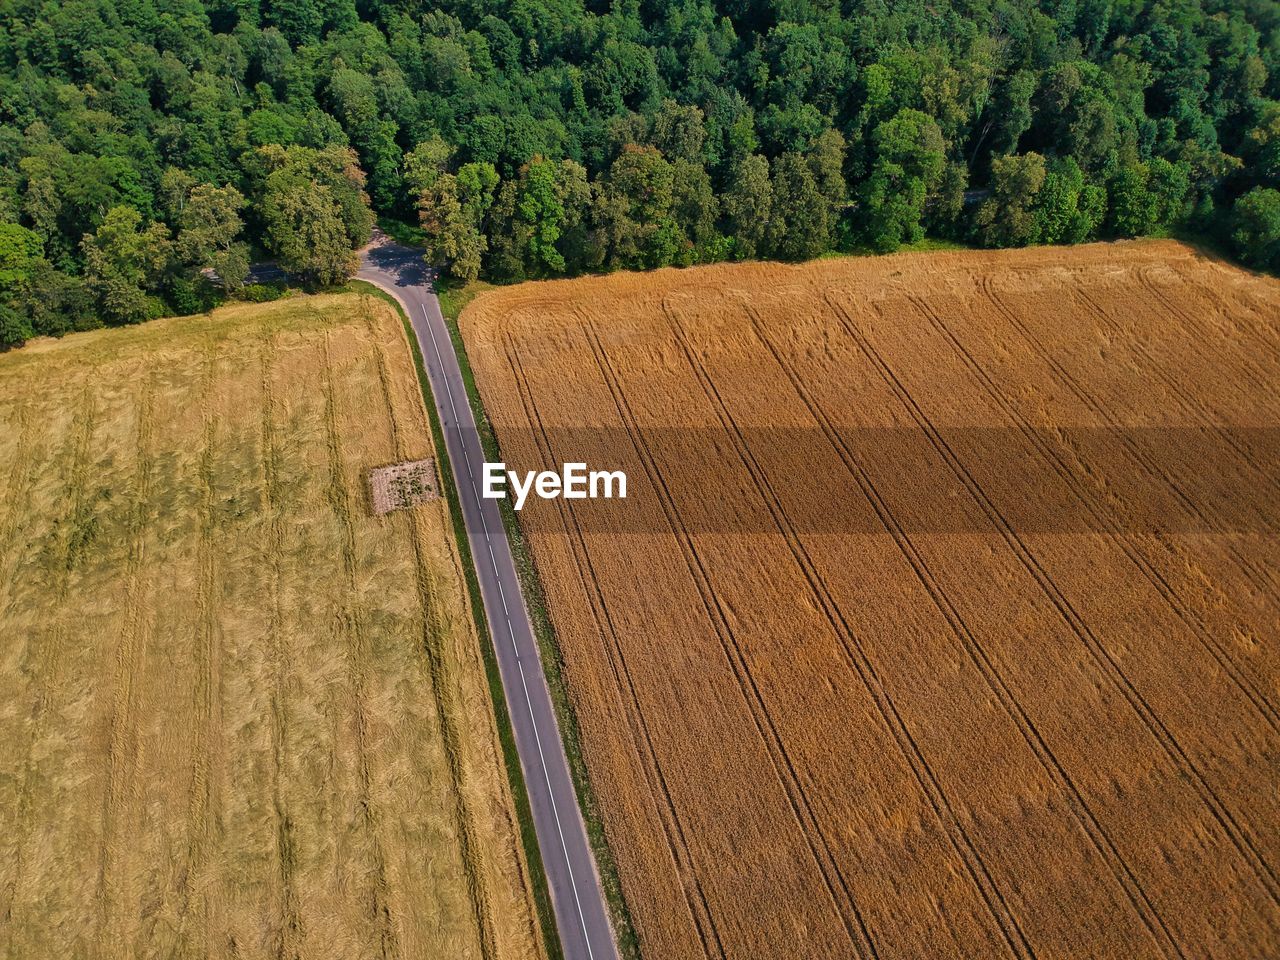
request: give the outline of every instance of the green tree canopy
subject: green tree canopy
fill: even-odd
[[[1280,270],[1280,189],[1257,187],[1236,201],[1233,213],[1234,227],[1232,239],[1238,254],[1245,262],[1255,266]]]

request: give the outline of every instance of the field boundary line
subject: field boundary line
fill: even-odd
[[[493,647],[493,640],[484,611],[474,563],[461,512],[459,491],[421,352],[405,307],[392,293],[369,281],[357,280],[350,285],[357,291],[365,289],[391,306],[400,319],[404,339],[417,379],[419,397],[426,415],[451,524],[468,607],[477,635],[501,757],[510,792],[521,856],[517,856],[532,908],[531,912],[539,935],[534,938],[548,960],[564,960],[550,897],[550,893],[535,832],[519,756],[514,740],[508,707]]]
[[[622,694],[624,678],[632,714],[639,729],[632,729],[632,744],[638,759],[648,758],[644,768],[651,796],[661,792],[668,815],[660,817],[681,881],[682,891],[702,944],[704,956],[711,954],[704,923],[709,926],[720,958],[726,956],[713,914],[707,902],[674,802],[631,676],[617,631],[601,588],[577,517],[561,499],[555,503],[567,539],[571,544],[579,580],[588,598],[600,635],[609,638],[610,663],[619,694]],[[532,390],[510,333],[503,331],[504,345],[526,416],[531,424],[536,423],[549,464],[555,462],[551,441],[542,418],[532,403]],[[695,896],[701,908],[701,916],[694,904]],[[688,889],[690,882],[695,886],[696,894]],[[569,530],[570,518],[576,533]]]
[[[1190,760],[1181,746],[1140,696],[1137,701],[1131,700],[1118,679],[1109,672],[1105,672],[1138,715],[1175,765],[1191,776],[1190,780],[1196,783],[1202,799],[1213,816],[1256,874],[1271,897],[1278,903],[1276,878],[1270,867],[1253,846],[1252,838],[1242,832],[1234,818]],[[1138,703],[1146,705],[1146,710],[1138,709]],[[927,315],[927,319],[934,320],[938,317]]]
[[[878,957],[878,950],[837,866],[800,785],[798,776],[739,644],[687,528],[682,524],[673,498],[643,438],[643,434],[604,351],[594,324],[578,310],[578,315],[588,331],[597,362],[614,396],[615,403],[652,484],[660,496],[668,523],[675,531],[688,567],[726,655],[738,679],[739,687],[790,803],[794,817],[826,886],[834,909],[856,951],[864,956]],[[818,853],[814,838],[807,827],[806,818],[812,822],[827,858],[831,861],[854,915],[851,919],[841,910],[828,865]]]

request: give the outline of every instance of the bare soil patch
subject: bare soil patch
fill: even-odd
[[[433,459],[428,458],[376,468],[369,472],[370,494],[374,515],[382,516],[394,510],[407,509],[435,499],[439,497]]]

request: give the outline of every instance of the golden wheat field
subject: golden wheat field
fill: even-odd
[[[8,957],[536,958],[542,956],[479,647],[464,595],[450,521],[442,500],[376,519],[366,503],[365,473],[374,466],[431,455],[431,439],[401,322],[382,300],[347,294],[223,308],[210,315],[70,336],[0,357],[0,949]]]
[[[1023,251],[913,254],[788,266],[739,265],[524,285],[479,296],[460,319],[481,395],[508,467],[524,471],[575,460],[628,474],[627,501],[532,501],[520,515],[547,598],[592,782],[646,958],[1266,958],[1280,955],[1280,282],[1228,267],[1171,241]]]

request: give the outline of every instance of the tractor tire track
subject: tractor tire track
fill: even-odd
[[[622,644],[607,604],[577,516],[561,499],[556,504],[565,536],[572,545],[575,567],[582,590],[588,598],[599,635],[607,640],[610,666],[619,695],[629,715],[632,745],[641,764],[651,797],[661,796],[660,818],[690,915],[698,934],[704,956],[712,956],[711,941],[715,944],[715,954],[724,960],[726,954],[689,848],[684,828],[679,819],[671,792],[623,650]],[[533,402],[529,381],[510,334],[503,336],[509,366],[514,374],[522,405],[529,423],[535,424],[541,439],[540,446],[548,464],[556,462],[548,431]]]
[[[1173,586],[1142,552],[1134,548],[1119,522],[1083,488],[1077,475],[1058,453],[1025,418],[1021,412],[1005,395],[936,311],[918,298],[913,301],[915,307],[956,352],[960,359],[982,384],[986,392],[1016,425],[1025,437],[1050,465],[1103,530],[1111,535],[1114,541],[1163,598],[1170,609],[1191,631],[1203,647],[1243,693],[1273,731],[1280,733],[1280,715],[1267,696],[1243,675],[1232,657],[1222,646],[1204,621],[1182,602]],[[1179,554],[1166,538],[1157,535],[1153,538],[1174,555]],[[1120,503],[1111,503],[1115,510],[1123,509]]]
[[[1207,530],[1216,529],[1199,505],[1189,494],[1139,447],[1120,423],[1081,386],[1077,380],[1040,341],[1015,312],[1004,303],[994,289],[988,276],[982,276],[979,281],[981,291],[995,309],[1022,337],[1035,354],[1051,369],[1058,380],[1087,408],[1116,431],[1121,442],[1130,457],[1152,476],[1160,479],[1189,513]],[[1262,570],[1228,542],[1227,551],[1239,566],[1260,588],[1264,580],[1271,584],[1271,596],[1280,600],[1280,589],[1271,572]]]
[[[770,755],[795,817],[836,912],[844,926],[851,945],[860,956],[877,958],[878,952],[860,911],[854,903],[800,783],[800,779],[749,666],[690,534],[680,519],[674,499],[659,470],[607,356],[593,322],[578,310],[579,318],[590,335],[590,341],[602,374],[610,387],[619,414],[626,424],[630,438],[662,503],[668,524],[675,531],[687,565],[701,596],[705,611],[712,622],[755,722],[757,731]],[[851,910],[840,910],[837,884],[841,887]]]
[[[841,325],[873,367],[975,502],[1000,533],[1005,542],[1072,632],[1086,647],[1095,659],[1101,654],[1110,659],[1090,629],[1033,554],[925,414],[881,354],[856,328],[851,317],[828,296],[828,302]],[[1076,817],[1146,929],[1165,956],[1185,956],[1182,946],[1174,939],[1167,925],[1115,844],[1065,770],[1061,768],[1060,772]],[[857,465],[835,428],[827,421],[823,429],[835,438],[843,460],[851,470]],[[873,487],[868,476],[866,484]]]
[[[927,590],[930,584],[941,591],[910,536],[901,526],[865,470],[858,462],[820,404],[810,394],[799,377],[764,334],[758,316],[749,308],[756,334],[769,350],[822,430],[884,527]],[[1185,956],[1179,945],[1173,940],[1164,922],[1111,840],[1091,813],[1085,813],[1085,820],[1091,820],[1097,827],[1097,836],[1093,835],[1091,826],[1083,826],[1084,832],[1103,859],[1148,932],[1166,956]],[[1009,915],[1010,923],[1016,923],[1015,918],[973,843],[969,838],[923,756],[904,724],[904,732],[914,750],[919,751],[920,760],[934,784],[947,818],[954,820],[959,839],[970,850],[969,854],[978,864],[969,869],[979,869],[982,882],[975,877],[975,883],[989,884],[996,904],[989,904],[995,916],[997,907]],[[1068,800],[1074,800],[1074,785],[1068,795]],[[988,895],[986,888],[981,888],[985,900]]]
[[[1137,271],[1138,278],[1143,287],[1173,315],[1179,319],[1185,328],[1196,326],[1195,320],[1186,313],[1185,309],[1173,301],[1169,296],[1151,276],[1151,268],[1142,268]],[[1280,364],[1280,345],[1252,324],[1241,324],[1238,319],[1234,325],[1236,329],[1244,333],[1258,348],[1275,362]],[[1206,286],[1204,290],[1221,305],[1225,305],[1224,301],[1218,293],[1211,288]],[[1245,303],[1240,303],[1251,313],[1258,313],[1257,308]],[[1174,269],[1180,280],[1185,281],[1185,277]]]
[[[1280,493],[1280,479],[1272,475],[1263,465],[1259,464],[1247,446],[1236,440],[1230,428],[1225,428],[1220,420],[1216,419],[1206,406],[1180,383],[1177,378],[1168,373],[1143,345],[1140,338],[1132,337],[1128,341],[1135,354],[1141,358],[1148,369],[1181,404],[1192,412],[1201,424],[1223,440],[1244,464],[1249,466],[1253,473],[1276,491]],[[1121,336],[1127,332],[1081,287],[1073,291],[1097,322]]]
[[[1152,734],[1196,788],[1215,820],[1264,886],[1272,900],[1280,905],[1280,885],[1272,868],[1259,853],[1251,837],[1241,829],[1233,816],[1187,756],[1183,749],[1142,698],[1136,698],[1135,703],[1142,707],[1140,714]],[[1035,434],[1034,430],[998,395],[998,389],[981,370],[976,361],[950,333],[944,322],[921,301],[913,299],[914,303],[937,328],[946,331],[947,338],[966,359],[966,364],[978,374],[996,402],[1017,421],[1023,431],[1048,458],[1057,463],[1059,473],[1069,477],[1070,472]],[[1116,541],[1123,543],[1123,536],[1116,535]],[[1112,676],[1114,683],[1119,679]]]
[[[31,721],[31,734],[24,749],[15,821],[19,836],[9,875],[0,894],[0,928],[7,928],[9,939],[5,955],[14,958],[13,915],[25,876],[34,827],[32,822],[33,784],[37,768],[36,749],[43,737],[53,704],[66,636],[65,620],[58,618],[49,634],[39,640],[31,673],[36,688]],[[81,537],[89,508],[86,498],[91,442],[96,424],[96,397],[90,387],[93,377],[87,379],[78,407],[81,412],[79,428],[69,443],[71,464],[67,472],[68,530],[62,541],[53,586],[56,605],[61,608],[68,597],[72,575],[87,544]]]
[[[1275,377],[1274,370],[1269,374],[1264,365],[1252,351],[1250,340],[1265,353],[1272,349],[1269,341],[1257,342],[1263,335],[1239,314],[1241,310],[1257,314],[1257,308],[1248,303],[1238,301],[1236,309],[1216,291],[1207,287],[1198,291],[1214,302],[1219,311],[1218,315],[1206,314],[1202,324],[1197,326],[1196,319],[1184,309],[1174,304],[1151,277],[1149,268],[1142,268],[1136,274],[1139,284],[1156,302],[1167,310],[1169,315],[1184,332],[1192,343],[1203,337],[1205,327],[1217,333],[1224,342],[1243,352],[1240,367],[1243,375],[1240,379],[1253,391],[1270,391]],[[1275,358],[1280,363],[1280,355]]]
[[[828,589],[766,473],[756,459],[747,440],[703,364],[694,355],[683,329],[665,303],[663,309],[697,378],[701,382],[727,433],[733,438],[740,459],[752,477],[809,588],[839,642],[849,666],[871,698],[883,725],[889,731],[958,858],[962,863],[1012,956],[1035,957],[1035,952],[975,844],[962,825],[950,801],[867,654],[859,636]],[[746,306],[758,339],[789,379],[816,422],[825,423],[792,372],[760,330],[758,313]],[[885,530],[897,541],[893,526],[885,524]],[[867,479],[855,473],[855,480]]]
[[[285,773],[289,760],[288,746],[289,714],[288,695],[293,655],[288,633],[283,624],[282,599],[282,547],[286,538],[284,523],[285,497],[281,490],[279,449],[275,423],[276,405],[273,377],[276,349],[274,337],[267,336],[260,355],[262,403],[260,434],[263,497],[268,524],[269,542],[265,545],[268,570],[266,578],[270,615],[267,631],[268,649],[272,664],[270,693],[271,795],[280,895],[279,912],[272,953],[279,960],[297,960],[302,954],[306,938],[302,917],[302,906],[295,878],[295,852],[291,809],[284,785]]]
[[[18,558],[12,555],[21,518],[29,512],[31,486],[34,476],[33,468],[38,459],[35,455],[35,416],[32,411],[32,403],[29,399],[20,405],[17,416],[19,436],[5,489],[12,492],[7,499],[3,522],[0,527],[0,580],[6,587],[12,583]],[[0,597],[0,620],[11,600],[7,589]]]
[[[124,621],[113,680],[106,783],[101,814],[101,838],[95,898],[95,940],[97,944],[132,941],[131,931],[109,930],[110,917],[119,915],[127,880],[115,875],[121,847],[128,847],[128,835],[118,836],[118,831],[126,829],[138,791],[137,781],[141,764],[138,721],[143,669],[151,637],[151,593],[143,578],[146,556],[146,540],[153,511],[152,498],[155,382],[149,378],[142,386],[136,398],[137,422],[135,434],[136,478],[129,524],[129,544],[125,562],[123,599]]]
[[[321,386],[324,400],[326,436],[330,474],[328,497],[340,524],[340,552],[346,587],[340,606],[338,629],[346,644],[346,655],[354,718],[360,818],[371,845],[372,888],[370,892],[370,919],[378,933],[378,951],[384,959],[401,956],[396,919],[391,912],[387,862],[380,815],[374,798],[371,751],[368,745],[368,719],[365,713],[368,686],[367,665],[370,656],[360,603],[352,495],[344,475],[341,438],[338,427],[334,373],[330,332],[325,330],[323,340],[324,372]]]
[[[196,611],[198,623],[195,650],[194,718],[192,724],[192,763],[187,816],[187,847],[179,881],[180,906],[177,939],[183,951],[212,954],[218,931],[212,912],[219,898],[211,893],[214,884],[204,876],[214,847],[221,837],[222,787],[224,734],[222,720],[222,657],[220,619],[220,566],[216,546],[216,486],[214,477],[219,424],[213,412],[216,363],[212,351],[207,359],[201,401],[203,433],[199,470],[201,501],[198,508],[197,577]],[[193,935],[198,940],[194,944],[187,939]]]

